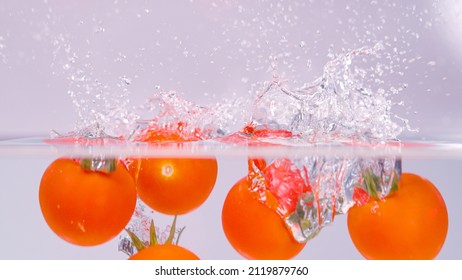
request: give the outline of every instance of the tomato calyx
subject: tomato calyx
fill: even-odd
[[[291,230],[295,238],[299,242],[306,242],[316,237],[321,230],[320,221],[321,219],[318,207],[319,202],[316,196],[313,192],[306,192],[300,199],[300,203],[297,203],[295,211],[286,217],[285,221],[288,226]]]
[[[84,170],[88,171],[105,173],[109,174],[114,172],[116,168],[117,164],[117,160],[114,158],[108,158],[101,157],[97,158],[83,158],[79,160],[80,165]]]
[[[392,180],[390,183],[390,187],[384,187],[385,184],[381,175],[378,175],[368,168],[363,173],[362,179],[354,189],[352,198],[356,205],[360,206],[366,204],[371,198],[381,200],[391,195],[396,192],[399,188],[400,167],[398,166],[392,173]]]
[[[161,245],[157,238],[157,234],[155,228],[153,219],[151,221],[149,231],[149,240],[145,241],[141,240],[134,232],[128,229],[125,229],[130,238],[131,242],[131,246],[135,247],[138,252],[148,247],[152,246]],[[163,244],[169,244],[178,245],[179,240],[182,233],[185,228],[186,227],[182,227],[179,231],[175,241],[174,239],[176,230],[176,225],[177,217],[175,214],[173,222],[170,228],[169,234],[166,240]],[[133,254],[132,250],[123,249],[123,251],[129,255]]]
[[[100,147],[109,144],[119,144],[124,141],[123,137],[118,137],[112,136],[106,133],[99,123],[95,124],[76,131],[65,134],[52,130],[53,137],[49,139],[45,139],[44,142],[49,144],[68,145],[76,145],[91,149],[94,147]],[[109,174],[115,171],[117,163],[117,159],[113,157],[105,157],[101,155],[94,157],[87,157],[75,159],[85,171],[89,171],[105,173]]]

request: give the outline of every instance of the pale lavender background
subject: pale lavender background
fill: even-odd
[[[90,62],[94,68],[84,68],[86,75],[107,85],[115,92],[123,90],[116,86],[124,75],[132,81],[128,88],[133,106],[142,103],[159,87],[184,93],[187,98],[206,106],[227,97],[250,96],[251,84],[270,79],[268,56],[286,51],[301,57],[291,68],[281,63],[279,67],[290,78],[307,81],[320,76],[330,47],[335,53],[363,46],[378,40],[390,42],[410,58],[422,57],[410,65],[402,78],[397,77],[396,83],[405,81],[409,87],[401,93],[406,105],[395,111],[410,120],[411,126],[420,128],[420,133],[404,132],[403,138],[461,141],[462,137],[462,80],[462,4],[458,1],[396,1],[396,6],[390,1],[281,1],[287,8],[287,3],[304,2],[305,6],[281,12],[274,1],[92,1],[13,1],[1,0],[0,8],[0,138],[10,138],[48,135],[51,129],[66,132],[72,130],[78,119],[68,94],[71,71],[64,66],[69,60],[69,54],[76,53],[77,59],[71,67],[81,67]],[[56,238],[46,226],[38,209],[37,190],[41,174],[53,158],[22,155],[17,157],[0,155],[0,173],[3,179],[0,189],[0,259],[87,258],[103,259],[124,258],[123,254],[117,252],[117,240],[96,248],[78,248]],[[246,163],[244,158],[219,158],[220,172],[217,184],[211,197],[203,207],[179,220],[188,226],[181,242],[206,259],[231,259],[240,257],[228,246],[220,226],[220,207],[230,185],[245,174]],[[450,230],[446,244],[439,257],[443,259],[462,259],[460,237],[462,233],[459,173],[462,167],[462,159],[405,160],[404,169],[424,175],[438,186],[445,197],[450,213]],[[349,239],[344,216],[340,217],[309,244],[299,258],[318,259],[360,259]],[[167,224],[171,218],[158,216],[159,224]],[[383,29],[374,29],[383,20]],[[72,48],[66,53],[63,42]],[[269,32],[263,37],[260,27]],[[311,69],[305,66],[311,59]],[[262,22],[253,22],[258,17]]]

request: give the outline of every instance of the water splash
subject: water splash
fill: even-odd
[[[409,129],[408,120],[392,113],[393,100],[404,88],[383,88],[377,77],[384,71],[383,62],[379,60],[385,47],[379,42],[371,47],[364,47],[333,56],[325,65],[322,75],[313,81],[307,82],[300,88],[291,88],[289,82],[279,76],[276,60],[271,66],[272,80],[264,83],[264,89],[256,94],[253,100],[244,98],[227,99],[212,106],[200,106],[183,98],[181,94],[174,91],[159,90],[143,105],[140,119],[153,121],[161,125],[183,122],[191,129],[199,128],[208,134],[203,140],[228,135],[241,129],[250,123],[270,129],[291,131],[295,135],[300,136],[309,143],[353,140],[383,142],[397,139],[400,133],[405,129]],[[364,65],[365,60],[370,63]]]
[[[249,120],[250,116],[249,109],[251,104],[250,100],[243,98],[227,99],[210,106],[201,106],[184,98],[182,94],[174,91],[167,91],[160,89],[146,102],[141,106],[138,113],[139,117],[137,130],[134,134],[134,138],[145,128],[145,124],[155,124],[159,127],[170,127],[179,123],[182,123],[182,132],[185,139],[189,138],[188,135],[192,135],[197,130],[201,131],[201,136],[197,139],[207,140],[226,135],[238,130]]]
[[[349,145],[368,145],[392,141],[396,141],[400,133],[406,128],[404,119],[392,114],[393,97],[401,92],[392,88],[386,90],[376,84],[378,80],[369,78],[383,71],[382,62],[373,60],[380,57],[384,47],[380,42],[370,47],[364,47],[337,55],[333,55],[325,66],[321,77],[296,89],[291,89],[288,82],[280,78],[277,72],[277,64],[272,65],[273,80],[265,84],[266,88],[257,95],[253,104],[254,108],[251,118],[251,123],[256,129],[272,131],[286,131],[291,132],[283,137],[289,146],[294,136],[305,141],[306,145],[318,143],[343,143]],[[337,214],[344,214],[355,202],[354,196],[356,188],[362,189],[377,197],[382,198],[392,192],[401,173],[401,163],[399,158],[369,158],[330,156],[305,156],[286,159],[267,159],[268,164],[254,164],[255,160],[249,160],[249,190],[257,194],[256,199],[279,214],[299,242],[305,242],[313,238],[326,226],[332,223]],[[374,62],[374,67],[365,68],[363,62]],[[269,191],[279,204],[274,205],[274,198],[267,196]],[[251,133],[248,137],[255,137],[258,133]]]
[[[368,78],[380,68],[380,62],[371,70],[358,66],[357,62],[364,58],[379,57],[383,47],[380,42],[371,47],[364,47],[334,57],[325,65],[323,75],[314,81],[307,83],[302,87],[297,89],[290,88],[287,82],[276,76],[256,98],[253,119],[257,124],[264,125],[274,129],[285,129],[304,136],[312,142],[345,139],[355,139],[385,141],[397,138],[404,128],[395,121],[400,120],[391,113],[393,102],[390,98],[400,92],[382,88],[374,89],[375,84],[367,84]]]
[[[5,64],[7,64],[8,60],[7,61],[7,57],[5,53],[6,48],[7,48],[5,43],[4,42],[4,38],[1,34],[0,37],[0,61],[1,61]]]
[[[168,28],[161,25],[151,34],[145,34],[153,41],[134,41],[136,53],[128,55],[122,45],[105,44],[107,39],[120,43],[125,40],[112,35],[117,33],[109,23],[114,15],[154,20],[154,9],[148,5],[132,9],[130,13],[121,13],[126,3],[116,2],[106,15],[77,18],[78,22],[69,30],[77,32],[69,34],[60,32],[65,19],[50,8],[43,34],[53,40],[55,72],[61,72],[69,81],[69,93],[78,115],[77,129],[92,127],[97,123],[113,136],[129,135],[138,116],[132,113],[132,90],[138,79],[127,68],[136,69],[137,75],[150,72],[149,79],[162,73],[167,73],[168,83],[176,81],[176,90],[181,86],[178,64],[193,65],[196,70],[187,72],[198,83],[197,88],[212,87],[205,92],[211,97],[227,94],[229,90],[213,93],[213,80],[202,77],[197,70],[206,66],[228,80],[232,80],[232,69],[238,69],[237,85],[229,88],[238,89],[241,96],[246,89],[254,87],[267,67],[278,72],[278,79],[269,82],[271,86],[259,102],[265,108],[266,99],[278,99],[276,91],[284,91],[298,100],[289,104],[289,109],[295,112],[294,120],[287,116],[278,124],[317,139],[336,134],[354,135],[362,132],[343,128],[353,126],[352,113],[345,109],[345,97],[351,100],[351,111],[362,111],[363,104],[353,101],[362,94],[385,96],[391,94],[392,88],[387,86],[386,75],[401,75],[412,59],[411,54],[401,51],[409,48],[418,36],[409,38],[410,30],[392,28],[396,20],[382,17],[390,11],[398,12],[411,19],[418,18],[427,26],[432,24],[428,13],[420,13],[420,9],[414,5],[399,5],[393,1],[362,3],[358,1],[342,4],[331,1],[257,1],[252,5],[229,1],[215,1],[215,7],[191,2],[190,7],[198,16],[207,8],[212,22],[222,15],[220,24],[209,30],[214,36],[210,46],[200,49],[192,35],[168,34]],[[248,115],[251,110],[246,96],[241,99],[230,98],[215,105],[207,105],[210,109],[207,114],[199,114],[205,118],[215,118],[216,122],[206,121],[213,136],[223,135],[236,130],[253,117]],[[399,132],[399,126],[392,127],[397,118],[388,121],[387,130],[383,130],[376,124],[366,125],[372,118],[362,112],[363,130],[370,138],[394,138]],[[329,31],[326,26],[316,25],[316,17],[309,17],[301,11],[325,11],[330,25],[339,27]],[[374,99],[380,115],[376,118],[392,119],[387,115],[392,103],[392,98]],[[278,118],[278,106],[285,103],[273,100],[270,115],[257,108],[255,119],[264,122],[260,118]],[[376,63],[374,70],[361,66],[362,60],[384,55],[385,63]],[[324,68],[324,72],[318,80],[309,77],[321,68],[326,51],[332,59]],[[119,72],[108,69],[106,61],[112,61],[115,69],[126,69]],[[185,81],[183,91],[188,95],[191,88]],[[377,17],[369,17],[371,7],[378,13]],[[225,103],[241,107],[246,110],[237,110]],[[338,94],[338,98],[326,97],[332,93]],[[337,36],[324,36],[331,31]],[[373,45],[366,48],[355,48],[363,45]],[[170,5],[160,7],[170,11]],[[300,26],[312,26],[301,31]],[[357,49],[345,52],[345,47]],[[237,17],[226,17],[234,12]],[[83,39],[78,33],[88,34]],[[394,86],[399,91],[404,86]],[[168,48],[173,43],[178,47]],[[348,66],[348,60],[355,64]],[[329,120],[325,114],[332,114]],[[382,88],[372,88],[380,84]],[[357,18],[364,21],[359,24]]]

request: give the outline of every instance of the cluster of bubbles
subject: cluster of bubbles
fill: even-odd
[[[127,229],[133,233],[143,242],[145,246],[149,246],[149,240],[151,240],[151,222],[154,226],[154,230],[156,239],[159,244],[165,244],[169,237],[172,225],[168,225],[164,227],[161,227],[155,224],[153,218],[153,211],[138,198],[135,212],[131,219]],[[118,250],[130,256],[136,253],[130,237],[128,234],[121,234],[119,237]],[[177,244],[185,227],[175,227],[172,239],[172,244]]]

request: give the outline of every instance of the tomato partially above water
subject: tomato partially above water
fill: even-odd
[[[124,165],[116,161],[114,171],[110,173],[87,170],[82,167],[78,161],[67,158],[60,158],[51,163],[43,174],[39,190],[39,197],[40,207],[44,218],[51,229],[64,240],[77,245],[88,246],[98,245],[108,241],[118,235],[128,223],[135,209],[136,201],[136,190],[134,182]]]
[[[382,200],[371,198],[366,204],[353,206],[348,212],[347,224],[351,239],[360,253],[367,259],[434,259],[440,251],[445,241],[448,229],[448,212],[443,198],[435,186],[429,181],[415,174],[403,173],[400,180],[398,190]]]

